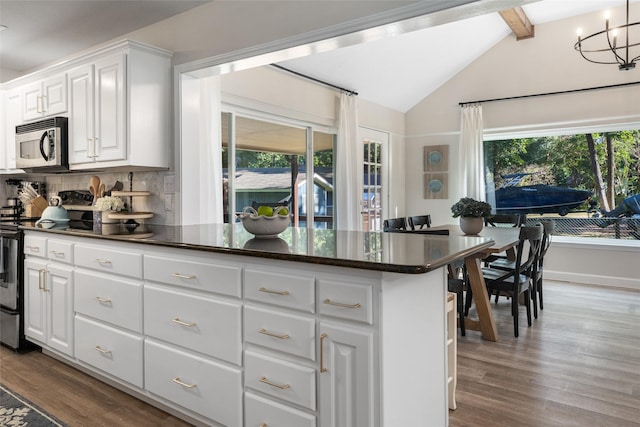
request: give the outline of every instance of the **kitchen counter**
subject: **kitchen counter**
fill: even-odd
[[[94,234],[91,230],[65,229],[45,229],[28,222],[21,225],[24,230],[35,230],[48,233],[108,240],[127,241],[169,247],[252,256],[274,259],[353,268],[410,274],[426,273],[489,247],[493,240],[484,237],[452,236],[405,233],[386,233],[294,228],[290,227],[274,239],[258,239],[244,230],[241,224],[212,224],[179,226],[145,225],[144,229],[129,234],[124,230],[121,234],[103,235]]]

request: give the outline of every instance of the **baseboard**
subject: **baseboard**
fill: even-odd
[[[640,290],[640,279],[633,279],[622,277],[608,276],[588,274],[583,274],[572,272],[568,272],[550,271],[545,269],[545,278],[551,280],[567,282],[580,283],[593,285],[606,286],[635,290]]]

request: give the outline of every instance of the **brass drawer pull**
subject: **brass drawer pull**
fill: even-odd
[[[27,245],[26,248],[33,252],[38,252],[40,251],[40,247],[36,246],[33,246]]]
[[[98,302],[106,304],[111,304],[112,302],[112,300],[108,298],[103,298],[99,296],[96,296],[95,298]]]
[[[323,347],[324,339],[328,336],[326,335],[328,334],[324,333],[320,335],[320,373],[328,372],[327,371],[327,370],[324,366],[324,351]]]
[[[260,378],[259,381],[266,384],[280,389],[285,390],[290,388],[290,385],[288,384],[281,385],[270,382],[267,378],[263,376],[263,377]]]
[[[112,354],[112,352],[113,351],[104,349],[99,345],[98,345],[94,347],[97,351],[104,355],[108,354]]]
[[[64,257],[65,255],[65,253],[60,251],[51,250],[50,253],[57,257]]]
[[[262,287],[258,289],[260,290],[258,291],[262,292],[279,295],[285,296],[290,294],[289,291],[280,291],[270,290],[263,287]]]
[[[192,388],[196,387],[196,384],[188,384],[181,381],[179,377],[177,377],[172,380],[172,381],[186,388]]]
[[[176,278],[187,279],[195,279],[196,277],[196,275],[186,275],[178,273],[173,273],[172,276]]]
[[[280,335],[278,335],[274,333],[269,332],[265,329],[264,328],[259,330],[259,333],[280,339],[286,339],[290,338],[288,334]]]
[[[112,264],[113,263],[109,260],[107,260],[96,258],[95,261],[101,265],[107,265],[111,266]]]
[[[183,321],[178,318],[174,318],[173,320],[172,318],[172,322],[188,327],[192,327],[196,326],[197,323],[195,322],[187,322]]]
[[[324,300],[324,304],[336,306],[346,308],[351,308],[356,309],[361,307],[361,303],[350,304],[335,302],[327,298],[327,299]]]

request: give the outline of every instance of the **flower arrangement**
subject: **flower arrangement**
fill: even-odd
[[[120,197],[110,196],[105,196],[97,199],[95,201],[93,208],[94,211],[121,211],[124,207],[124,203]]]
[[[450,208],[454,217],[467,217],[484,218],[493,216],[491,212],[492,208],[488,202],[478,201],[468,197],[463,197]]]

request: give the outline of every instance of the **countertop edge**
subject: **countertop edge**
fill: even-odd
[[[234,255],[245,256],[322,265],[369,270],[374,271],[407,274],[424,274],[481,251],[494,245],[492,240],[471,247],[454,255],[442,257],[435,262],[427,264],[405,265],[334,258],[328,258],[311,255],[289,254],[240,248],[228,248],[188,243],[179,243],[142,238],[121,237],[114,235],[100,235],[75,231],[37,228],[30,226],[20,226],[21,230],[39,232],[51,234],[130,243],[145,244],[151,246],[165,247]]]

